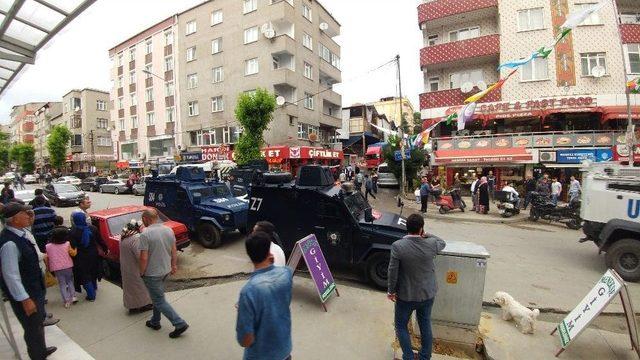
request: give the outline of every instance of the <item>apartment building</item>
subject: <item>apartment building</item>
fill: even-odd
[[[345,154],[351,154],[364,157],[368,146],[380,142],[386,141],[388,138],[384,132],[377,128],[391,130],[391,124],[388,120],[387,116],[378,112],[375,106],[371,105],[356,104],[342,109],[342,127],[339,131],[340,138],[342,139],[343,150]],[[378,128],[371,125],[375,124]]]
[[[476,110],[473,122],[466,124],[466,129],[458,133],[456,124],[441,124],[433,131],[435,151],[432,159],[450,182],[456,172],[469,178],[492,171],[503,181],[518,181],[529,175],[537,176],[544,172],[564,178],[581,175],[577,170],[583,160],[607,161],[624,156],[626,113],[625,81],[640,74],[640,3],[632,0],[613,0],[559,43],[547,59],[538,58],[523,67],[499,90],[482,99]],[[504,69],[501,74],[497,70],[498,64],[527,57],[536,50],[551,43],[569,14],[593,5],[596,1],[568,0],[529,0],[521,1],[499,0],[432,0],[418,5],[419,24],[424,36],[424,46],[420,51],[421,68],[424,73],[425,93],[420,95],[420,107],[425,127],[460,109],[465,99],[510,73]],[[632,95],[633,119],[640,119],[640,97]]]
[[[67,160],[73,172],[90,172],[92,167],[101,168],[108,168],[111,162],[115,161],[114,152],[111,135],[109,93],[104,91],[86,88],[81,90],[72,90],[63,96],[62,107],[62,123],[66,125],[73,134]]]
[[[263,88],[276,94],[282,104],[275,111],[273,121],[265,134],[266,145],[327,145],[336,142],[335,134],[341,123],[341,96],[330,88],[341,81],[340,60],[340,47],[333,39],[340,34],[340,25],[319,2],[307,0],[220,0],[208,1],[186,10],[153,26],[110,50],[114,63],[111,76],[115,83],[111,96],[114,103],[112,118],[116,123],[119,160],[136,159],[152,162],[183,153],[210,153],[217,148],[232,149],[242,130],[235,117],[235,105],[239,94]]]
[[[413,125],[413,116],[415,109],[408,98],[403,98],[401,102],[400,97],[386,97],[377,101],[372,104],[376,109],[379,114],[383,114],[387,117],[388,121],[396,126],[400,127],[402,122],[402,116],[404,115],[412,131]]]
[[[10,122],[9,126],[10,142],[14,144],[22,143],[33,144],[34,142],[35,118],[34,113],[46,103],[40,102],[32,102],[26,104],[14,106],[10,114]]]
[[[61,117],[62,115],[62,102],[47,102],[34,113],[35,120],[34,141],[36,170],[39,170],[47,168],[49,164],[49,154],[47,146],[47,139],[52,127],[52,122]]]

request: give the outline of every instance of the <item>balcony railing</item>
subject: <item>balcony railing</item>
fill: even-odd
[[[471,92],[465,94],[459,89],[444,90],[420,94],[420,109],[426,109],[444,107],[455,106],[463,104],[465,99],[472,95],[480,90],[476,88]],[[501,89],[497,89],[486,96],[480,101],[481,103],[488,102],[497,102],[501,101]]]
[[[465,60],[476,59],[477,62],[486,61],[492,58],[498,59],[500,54],[500,34],[492,34],[469,39],[430,46],[422,48],[420,53],[421,67],[432,67],[438,65],[444,65]]]
[[[453,150],[514,148],[542,148],[546,149],[565,148],[592,147],[611,147],[617,145],[624,145],[626,133],[614,131],[570,131],[566,132],[542,132],[497,134],[472,136],[446,137],[433,139],[436,145],[438,150]]]
[[[635,24],[621,24],[620,27],[621,35],[623,44],[633,44],[640,43],[640,23]]]
[[[426,1],[418,6],[419,27],[427,22],[452,16],[467,13],[479,11],[490,8],[495,8],[496,16],[498,11],[498,0],[433,0],[429,1]]]

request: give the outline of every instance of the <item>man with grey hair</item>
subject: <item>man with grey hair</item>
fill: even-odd
[[[43,360],[58,349],[54,347],[46,347],[43,320],[45,316],[45,290],[44,279],[40,268],[38,255],[35,244],[28,239],[26,228],[32,224],[34,215],[31,207],[18,203],[9,203],[4,208],[3,212],[6,222],[6,227],[0,234],[0,266],[2,275],[0,279],[0,286],[3,292],[9,299],[12,308],[24,331],[24,337],[30,359]]]
[[[80,202],[77,209],[73,210],[70,216],[70,223],[73,228],[73,215],[78,212],[83,212],[86,216],[88,225],[91,225],[91,219],[87,212],[90,207],[91,207],[92,203],[89,196],[85,196]]]
[[[168,336],[172,338],[177,338],[188,329],[189,325],[179,316],[165,298],[165,293],[164,283],[169,274],[174,274],[177,270],[177,252],[175,235],[171,229],[160,223],[158,213],[155,209],[149,208],[142,213],[142,220],[146,228],[140,236],[139,244],[140,256],[140,272],[153,304],[153,314],[150,320],[146,322],[146,326],[154,330],[160,330],[161,313],[168,318],[175,328]]]

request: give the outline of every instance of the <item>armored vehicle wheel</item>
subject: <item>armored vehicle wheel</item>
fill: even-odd
[[[390,256],[389,252],[377,252],[370,257],[367,262],[367,272],[366,272],[369,282],[378,288],[383,290],[387,288],[388,270]]]
[[[568,222],[566,224],[567,227],[573,230],[580,230],[582,227],[582,223],[581,219],[577,218],[576,219],[572,219]]]
[[[198,226],[196,231],[198,240],[205,248],[217,248],[222,244],[220,231],[211,223],[203,223]]]
[[[622,239],[617,241],[607,250],[606,257],[606,263],[608,267],[612,268],[626,281],[635,282],[640,281],[640,240],[634,239]]]

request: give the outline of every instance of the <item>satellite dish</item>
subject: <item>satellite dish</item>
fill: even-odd
[[[591,73],[592,71],[592,76],[596,78],[600,78],[606,75],[606,69],[602,66],[599,65],[592,68]]]
[[[321,22],[323,23],[320,23],[319,27],[321,31],[325,31],[328,30],[329,26],[326,22]]]
[[[270,28],[263,32],[263,35],[268,39],[272,39],[274,38],[276,34],[274,29]]]
[[[487,89],[488,86],[486,82],[482,80],[481,80],[477,82],[476,86],[477,86],[479,90],[483,91]]]
[[[286,103],[286,99],[282,96],[277,96],[276,101],[276,102],[278,106],[282,106]]]
[[[461,87],[461,91],[464,93],[470,93],[473,89],[474,86],[473,83],[469,82],[465,82]]]
[[[261,32],[264,33],[268,30],[273,28],[271,23],[266,23],[261,26]]]

